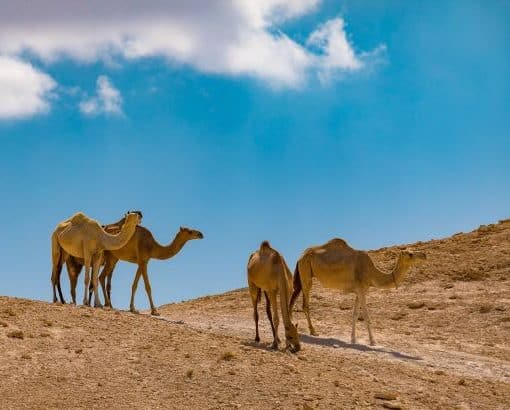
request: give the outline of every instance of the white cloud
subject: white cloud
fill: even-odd
[[[97,83],[96,96],[83,100],[79,106],[81,112],[87,115],[96,115],[101,114],[114,115],[118,115],[122,114],[122,97],[118,89],[116,89],[110,81],[107,76],[102,75],[97,78]]]
[[[2,0],[2,11],[0,15],[0,54],[32,53],[50,63],[63,57],[85,62],[105,61],[110,62],[116,59],[138,59],[148,57],[162,57],[173,63],[189,65],[203,72],[254,77],[280,87],[298,87],[305,82],[310,74],[323,76],[339,70],[358,70],[364,66],[347,40],[342,18],[328,21],[312,34],[306,45],[299,44],[277,28],[282,22],[313,12],[321,0],[207,0],[176,0],[171,2],[160,0],[141,2],[137,0],[90,0],[86,2],[75,0],[49,0],[31,3],[29,7],[21,7],[18,0]]]
[[[48,100],[51,96],[51,92],[56,86],[55,81],[49,76],[41,72],[30,64],[15,58],[0,55],[0,120],[5,119],[12,119],[29,117],[41,113],[48,111],[50,106]]]

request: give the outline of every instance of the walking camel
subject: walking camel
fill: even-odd
[[[148,275],[147,267],[150,259],[158,259],[163,260],[171,258],[178,253],[189,240],[198,239],[202,239],[203,235],[200,231],[187,228],[181,227],[172,242],[166,246],[158,243],[154,238],[151,232],[146,228],[141,226],[137,226],[134,234],[124,247],[110,252],[104,252],[104,267],[99,277],[105,300],[105,305],[111,307],[111,282],[114,268],[119,260],[136,263],[138,266],[132,286],[130,305],[130,311],[134,313],[138,313],[134,304],[134,298],[140,277],[143,277],[146,292],[150,303],[151,310],[151,314],[157,316],[159,315],[153,302],[151,288]],[[79,260],[74,259],[68,267],[69,274],[71,282],[71,286],[76,286],[76,279],[79,274],[81,269],[81,265]],[[113,224],[106,226],[106,230],[110,232],[115,231],[122,226],[123,221],[121,220]]]
[[[312,277],[316,277],[324,287],[342,290],[346,293],[355,293],[356,297],[353,312],[353,317],[351,337],[351,343],[356,343],[356,333],[355,329],[359,314],[360,305],[369,335],[370,345],[375,344],[370,325],[370,319],[366,304],[366,295],[370,287],[374,287],[383,289],[396,288],[403,281],[406,274],[412,267],[427,259],[425,253],[406,250],[400,252],[394,268],[390,273],[385,273],[376,267],[366,252],[352,249],[343,239],[333,239],[322,245],[307,248],[297,262],[294,278],[294,289],[290,303],[291,310],[300,292],[303,291],[303,309],[307,319],[310,332],[313,336],[317,334],[311,322],[309,308],[309,300],[312,283]]]
[[[250,257],[248,262],[247,271],[249,290],[254,310],[254,317],[256,332],[255,341],[260,342],[258,323],[258,304],[260,300],[261,291],[264,291],[266,298],[266,305],[268,317],[271,325],[274,340],[272,344],[272,348],[276,349],[279,343],[278,332],[279,321],[277,299],[278,292],[280,296],[280,307],[285,328],[286,347],[296,352],[300,350],[299,336],[297,330],[297,325],[292,324],[291,319],[291,313],[289,307],[289,299],[292,289],[292,275],[282,255],[272,248],[269,242],[265,241],[261,243],[259,250],[253,253]]]
[[[94,304],[97,308],[101,306],[97,290],[98,272],[104,250],[115,250],[124,246],[129,240],[135,231],[136,227],[140,221],[140,215],[136,213],[126,213],[125,222],[121,230],[115,235],[105,232],[99,223],[79,211],[69,219],[58,224],[51,237],[52,255],[52,270],[53,302],[57,301],[56,289],[57,287],[61,303],[65,303],[60,286],[60,277],[62,266],[69,256],[83,259],[83,263],[85,267],[85,286],[83,303],[88,306],[89,302],[87,295],[90,279],[90,271],[92,268],[92,286],[95,298]]]

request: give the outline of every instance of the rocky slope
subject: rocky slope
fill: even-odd
[[[403,285],[398,290],[373,290],[367,298],[377,347],[368,347],[365,324],[358,321],[359,344],[349,344],[353,296],[321,288],[316,282],[312,291],[311,310],[318,337],[309,337],[304,314],[299,310],[293,314],[302,334],[302,351],[297,354],[270,350],[271,334],[261,306],[261,344],[255,344],[251,303],[245,289],[160,307],[162,316],[158,318],[122,312],[53,304],[0,296],[0,393],[2,408],[134,408],[391,408],[427,409],[432,408],[508,408],[510,401],[510,225],[508,220],[449,238],[373,251],[371,255],[380,267],[389,269],[395,261],[395,249],[405,247],[427,252],[427,262],[409,274]]]

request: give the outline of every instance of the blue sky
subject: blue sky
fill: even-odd
[[[127,209],[142,209],[145,224],[161,243],[168,243],[181,225],[202,230],[206,239],[190,243],[170,261],[152,261],[149,269],[156,305],[244,286],[247,256],[266,238],[284,254],[292,267],[302,249],[337,236],[345,239],[354,247],[365,249],[441,237],[510,217],[510,3],[505,1],[482,2],[342,1],[298,0],[290,3],[268,0],[253,8],[240,2],[213,2],[207,11],[198,2],[152,3],[143,11],[134,1],[117,13],[114,0],[106,10],[96,1],[84,12],[77,3],[52,0],[41,10],[17,10],[12,1],[4,1],[4,21],[0,18],[0,210],[4,218],[0,238],[0,294],[50,300],[50,235],[56,224],[80,209],[104,223],[119,219]],[[135,265],[120,262],[114,277],[114,305],[127,307]],[[137,306],[146,307],[144,288],[138,287]]]

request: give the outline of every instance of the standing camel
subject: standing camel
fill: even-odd
[[[358,319],[360,304],[364,320],[367,326],[371,346],[375,344],[370,325],[370,319],[366,305],[366,295],[371,286],[384,289],[395,288],[403,281],[406,274],[413,266],[425,260],[427,256],[422,252],[412,252],[407,250],[401,251],[394,268],[390,273],[385,273],[376,267],[366,252],[353,249],[343,239],[332,239],[323,245],[307,248],[297,262],[294,278],[294,291],[291,298],[290,307],[291,310],[301,290],[303,291],[303,307],[311,335],[317,335],[311,322],[309,308],[309,300],[312,283],[312,277],[316,277],[324,287],[342,290],[347,293],[355,293],[356,297],[353,312],[351,343],[356,343],[355,325]]]
[[[182,227],[180,228],[173,241],[168,245],[162,245],[157,242],[150,231],[146,228],[141,226],[137,226],[134,234],[124,247],[110,252],[104,252],[104,267],[99,278],[103,292],[106,306],[112,307],[111,300],[111,282],[114,268],[119,260],[125,261],[137,264],[138,266],[132,286],[130,305],[130,311],[134,313],[138,313],[134,304],[134,299],[139,279],[143,277],[145,288],[150,304],[151,310],[151,314],[157,316],[159,315],[153,302],[147,267],[150,259],[158,259],[163,260],[171,258],[181,250],[187,241],[195,239],[202,239],[203,235],[200,231]],[[71,285],[76,285],[76,279],[81,269],[80,261],[74,260],[73,265],[69,271]],[[114,224],[106,226],[106,230],[113,231],[122,225],[122,220]]]
[[[72,303],[76,305],[76,289],[78,277],[81,271],[84,262],[82,258],[78,258],[71,256],[69,256],[66,261],[67,270],[70,281],[70,287]],[[126,216],[125,216],[116,222],[106,225],[102,225],[102,227],[107,233],[116,234],[120,231],[126,220]],[[125,213],[137,213],[140,217],[140,221],[142,220],[143,216],[142,212],[138,210],[132,210]],[[110,295],[105,295],[103,290],[106,306],[111,306],[111,304],[107,298]],[[89,288],[89,303],[90,305],[93,288],[91,285]],[[100,266],[104,266],[104,256],[102,253],[101,257]]]
[[[297,330],[297,325],[292,324],[289,306],[289,299],[292,289],[292,275],[282,255],[272,248],[269,242],[265,241],[261,243],[259,250],[253,253],[250,257],[248,262],[247,271],[249,290],[254,310],[254,316],[256,332],[255,341],[260,342],[258,323],[258,304],[260,300],[261,291],[263,290],[266,296],[268,318],[270,322],[273,334],[273,340],[272,348],[277,349],[279,340],[278,335],[279,316],[278,315],[277,298],[278,292],[280,295],[280,307],[285,328],[286,344],[286,348],[291,347],[291,350],[296,351],[300,350],[299,336]],[[271,320],[271,307],[273,312]]]
[[[87,293],[90,280],[90,269],[92,269],[92,286],[95,298],[94,304],[97,308],[101,306],[97,289],[99,268],[104,250],[115,250],[124,246],[129,240],[135,231],[136,227],[140,221],[140,215],[136,213],[128,213],[123,226],[119,233],[115,235],[110,234],[104,231],[99,223],[79,211],[67,220],[60,223],[56,228],[51,237],[53,267],[52,271],[53,301],[57,302],[56,290],[57,286],[61,302],[65,304],[60,285],[60,275],[63,264],[69,256],[83,259],[83,263],[85,267],[85,286],[83,303],[88,306],[89,302]]]

